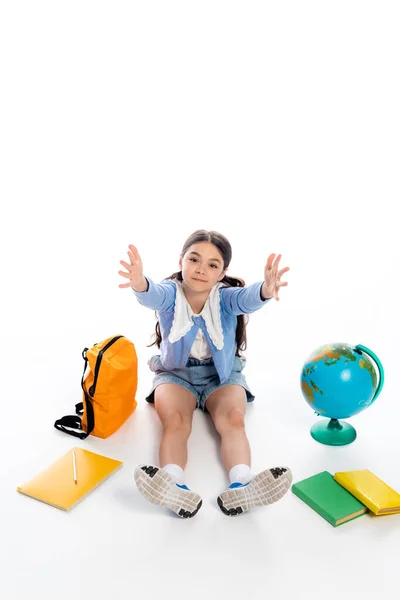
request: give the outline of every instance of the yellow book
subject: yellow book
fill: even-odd
[[[361,502],[366,506],[376,515],[380,515],[391,514],[400,512],[400,494],[399,494],[369,470],[356,470],[358,471],[341,472],[335,473],[334,479]]]
[[[123,462],[77,447],[69,451],[24,485],[17,487],[18,492],[62,510],[69,511],[86,496],[123,465]]]

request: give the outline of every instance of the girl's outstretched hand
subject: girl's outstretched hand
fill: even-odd
[[[276,258],[276,254],[271,254],[268,258],[265,268],[264,275],[264,284],[262,288],[262,294],[265,299],[274,297],[275,299],[279,301],[279,291],[281,287],[289,285],[287,282],[281,282],[281,276],[291,268],[288,267],[278,270],[280,260],[282,255],[280,253]]]
[[[137,248],[133,245],[128,245],[129,249],[127,253],[130,261],[130,264],[122,260],[119,262],[128,272],[120,270],[118,273],[123,277],[130,280],[126,283],[118,285],[121,288],[133,287],[137,291],[143,291],[147,290],[147,282],[143,275],[143,270],[142,261]]]

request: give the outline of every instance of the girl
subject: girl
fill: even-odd
[[[243,280],[226,275],[232,254],[230,242],[221,234],[215,231],[197,230],[184,243],[179,262],[180,270],[158,284],[143,274],[142,260],[136,247],[130,244],[128,254],[130,262],[119,261],[126,270],[118,273],[129,281],[119,288],[131,287],[139,303],[157,312],[156,338],[155,343],[160,350],[160,355],[154,355],[149,362],[150,368],[155,374],[151,391],[146,400],[153,403],[163,426],[159,454],[160,466],[141,465],[135,471],[135,481],[140,492],[149,502],[167,507],[183,518],[193,517],[203,504],[201,498],[184,484],[183,475],[187,462],[187,443],[190,435],[194,410],[198,408],[209,412],[221,439],[222,459],[229,474],[230,486],[218,496],[217,502],[224,515],[238,515],[256,506],[271,504],[281,498],[289,489],[292,479],[291,471],[285,467],[270,468],[253,477],[251,469],[251,452],[245,429],[246,404],[254,399],[242,371],[245,361],[240,352],[246,348],[245,315],[256,311],[273,298],[279,300],[280,288],[288,284],[280,279],[289,268],[279,269],[281,255],[271,254],[266,263],[263,280],[246,287]]]

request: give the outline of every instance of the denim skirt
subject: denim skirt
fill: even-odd
[[[242,372],[246,362],[245,358],[235,356],[231,373],[228,379],[221,385],[219,377],[212,358],[201,360],[189,357],[185,367],[176,369],[170,371],[166,370],[162,363],[159,355],[153,355],[148,362],[150,368],[154,375],[151,391],[146,398],[146,402],[154,403],[154,393],[158,385],[165,383],[173,383],[181,386],[192,392],[196,399],[196,407],[206,411],[206,401],[209,395],[216,390],[227,385],[237,384],[243,387],[246,393],[247,398],[247,402],[252,402],[255,398],[248,386],[244,375]]]

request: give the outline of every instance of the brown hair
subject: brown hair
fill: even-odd
[[[200,242],[209,242],[216,246],[223,258],[224,263],[223,270],[227,269],[230,263],[232,256],[232,250],[228,239],[221,234],[215,231],[197,230],[187,238],[183,246],[181,254],[183,257],[191,245]],[[246,327],[248,319],[245,319],[245,315],[238,315],[235,340],[237,345],[236,356],[241,356],[240,352],[246,349],[247,342],[246,335]],[[242,279],[225,275],[221,282],[230,287],[244,287],[246,283]],[[159,321],[157,321],[154,335],[156,339],[149,347],[156,345],[159,349],[162,339]],[[183,281],[182,272],[180,271],[174,273],[164,279],[175,279],[181,282]]]

